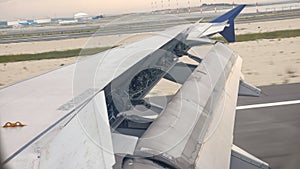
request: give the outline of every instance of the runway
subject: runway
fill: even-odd
[[[236,116],[234,138],[234,144],[244,149],[250,153],[269,163],[272,169],[297,169],[300,165],[300,103],[286,102],[300,100],[300,83],[295,84],[288,84],[267,86],[261,87],[263,94],[260,98],[250,97],[239,97],[238,103],[238,107],[248,105],[255,105],[265,103],[278,103],[267,107],[254,108],[250,106],[249,109],[238,110]],[[286,103],[288,104],[281,104]]]
[[[148,32],[152,32],[161,31],[165,29],[173,26],[185,24],[189,24],[198,21],[202,17],[208,22],[220,14],[218,13],[211,13],[204,15],[195,12],[190,14],[172,15],[153,15],[149,14],[131,15],[125,16],[118,18],[111,18],[111,21],[107,18],[99,23],[90,23],[78,25],[60,26],[29,27],[25,28],[17,29],[6,29],[0,30],[6,32],[4,35],[0,35],[0,44],[14,43],[34,41],[40,41],[57,40],[64,39],[81,38],[95,36],[99,36],[121,34],[126,34]],[[252,13],[248,14],[242,14],[236,21],[237,24],[242,23],[247,23],[267,21],[299,18],[300,10],[295,10],[292,12],[286,11],[278,12],[275,14],[272,12],[268,12],[257,15]]]

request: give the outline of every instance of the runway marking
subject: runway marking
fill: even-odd
[[[275,102],[271,103],[255,104],[251,105],[237,106],[236,109],[237,110],[254,109],[257,108],[269,107],[280,106],[285,105],[300,104],[300,100],[292,100],[294,101],[289,101]]]

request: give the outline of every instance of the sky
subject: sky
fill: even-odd
[[[109,14],[127,13],[136,12],[149,11],[152,9],[161,9],[169,7],[169,0],[0,0],[0,20],[11,20],[34,19],[40,18],[59,17],[72,17],[76,13],[80,12],[84,12],[90,15]],[[234,3],[255,3],[255,0],[174,0],[170,0],[170,8],[177,8],[177,1],[179,7],[188,7],[188,1],[190,1],[191,6],[195,6],[200,4],[200,1],[203,3],[231,3],[234,1]],[[258,2],[265,2],[271,0],[258,0]]]

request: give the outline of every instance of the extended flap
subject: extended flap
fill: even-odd
[[[261,89],[258,88],[250,84],[249,84],[242,80],[240,80],[239,91],[239,96],[251,96],[258,97],[261,93]]]

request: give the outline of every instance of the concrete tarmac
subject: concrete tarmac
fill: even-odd
[[[300,104],[293,104],[291,105],[287,105],[239,110],[237,111],[236,116],[234,136],[234,144],[244,149],[250,153],[269,163],[272,169],[295,169],[299,168],[300,164]],[[295,84],[290,84],[267,86],[261,87],[264,94],[260,98],[250,97],[239,97],[238,106],[247,105],[278,102],[296,100],[300,100],[300,83]]]
[[[104,23],[91,23],[84,25],[57,26],[33,27],[29,27],[26,29],[13,29],[1,30],[6,32],[5,36],[0,34],[0,44],[14,43],[34,41],[40,41],[57,40],[64,39],[81,38],[95,36],[99,36],[121,34],[151,32],[161,31],[165,29],[173,26],[192,23],[199,20],[202,17],[194,14],[186,14],[186,16],[179,17],[175,15],[154,15],[140,16],[136,15],[124,17],[126,21],[122,21],[122,17],[119,19],[121,23],[115,20],[110,23],[107,23],[107,19]],[[236,23],[247,23],[267,21],[289,19],[299,18],[299,10],[295,10],[294,12],[286,12],[278,13],[275,15],[270,12],[264,15],[248,14],[243,14],[241,18],[237,18]],[[214,13],[206,15],[205,20],[209,21],[216,17]],[[144,18],[147,21],[143,21]],[[19,36],[21,35],[27,35],[25,36]]]

